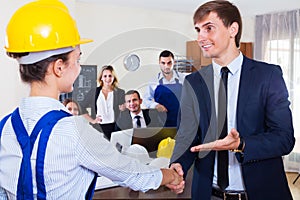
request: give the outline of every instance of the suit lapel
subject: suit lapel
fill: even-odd
[[[145,122],[147,126],[150,124],[151,120],[149,116],[149,110],[147,109],[143,110],[142,110]]]
[[[97,100],[98,98],[102,87],[100,86],[96,88],[95,96],[94,101],[95,99],[94,103],[95,107],[95,113],[97,113]]]
[[[241,70],[240,81],[238,98],[237,107],[237,117],[236,115],[237,123],[237,127],[239,130],[240,119],[242,119],[243,118],[239,116],[243,116],[244,108],[247,106],[245,106],[249,99],[249,96],[253,90],[253,87],[255,87],[254,80],[254,74],[253,72],[254,66],[251,60],[244,56]]]
[[[207,120],[209,121],[206,133],[203,133],[201,137],[202,137],[201,141],[204,143],[213,141],[217,139],[217,123],[215,107],[214,88],[214,76],[213,69],[212,65],[210,65],[198,71],[200,74],[204,82],[205,83],[201,89],[202,90],[201,94],[204,96],[199,96],[198,99],[200,99],[200,105],[205,105],[203,106],[199,106],[202,107],[200,115],[200,120]],[[208,89],[208,94],[207,92]]]
[[[205,139],[204,137],[203,140],[204,143],[213,141],[217,139],[219,134],[217,132],[217,122],[215,106],[215,100],[214,81],[214,73],[212,65],[209,65],[205,74],[204,72],[202,75],[207,87],[209,92],[209,97],[206,99],[211,102],[207,102],[208,105],[206,107],[212,109],[206,111],[210,113],[208,113],[207,116],[210,116],[210,121],[209,126],[207,130],[207,133],[210,133],[205,135]],[[210,103],[210,107],[209,105]]]

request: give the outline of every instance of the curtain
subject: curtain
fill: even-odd
[[[290,96],[289,99],[291,103],[291,108],[293,116],[293,121],[296,144],[293,150],[289,155],[284,157],[285,170],[288,171],[300,172],[300,102],[300,30],[300,10],[294,10],[290,11],[274,13],[256,16],[255,23],[255,35],[254,54],[254,58],[265,62],[277,64],[281,66],[286,84],[288,88]]]

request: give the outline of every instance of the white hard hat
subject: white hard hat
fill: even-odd
[[[124,151],[124,155],[126,155],[130,157],[134,158],[138,160],[142,163],[145,164],[149,164],[153,159],[149,157],[148,150],[147,152],[146,148],[138,144],[134,144],[130,146]]]
[[[153,159],[149,164],[149,165],[154,166],[161,168],[168,168],[170,163],[170,159],[165,157],[160,157]]]

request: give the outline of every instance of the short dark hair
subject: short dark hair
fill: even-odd
[[[165,50],[161,52],[159,56],[159,58],[164,57],[168,57],[171,56],[174,60],[174,54],[172,52],[168,50]]]
[[[58,54],[60,55],[54,55],[45,59],[32,64],[20,64],[19,67],[20,76],[22,81],[26,83],[31,83],[35,81],[42,82],[44,82],[48,67],[50,63],[62,58],[63,63],[68,61],[68,56],[70,52],[66,52],[68,53]],[[13,58],[20,58],[20,57],[28,55],[30,53],[7,53],[7,55]]]
[[[128,95],[137,94],[139,100],[140,98],[141,100],[139,92],[136,90],[130,90],[126,92],[125,95]]]
[[[235,5],[230,2],[222,0],[214,0],[216,1],[212,1],[205,3],[198,8],[194,14],[193,18],[194,24],[195,24],[201,20],[212,12],[215,12],[218,16],[223,22],[224,26],[228,27],[233,24],[231,23],[237,22],[239,26],[239,29],[235,39],[236,46],[238,47],[240,46],[240,42],[242,31],[242,21],[240,13],[238,9]]]

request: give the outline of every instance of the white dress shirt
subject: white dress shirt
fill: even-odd
[[[127,186],[135,190],[139,190],[146,191],[150,189],[157,189],[160,185],[162,178],[162,173],[158,168],[151,166],[143,165],[137,161],[119,153],[116,148],[95,129],[89,125],[88,121],[80,116],[70,116],[62,119],[55,125],[49,138],[45,158],[44,176],[47,195],[47,199],[85,199],[85,195],[92,180],[95,172],[110,179],[114,182],[123,186]],[[8,194],[10,199],[16,199],[17,185],[22,156],[22,152],[13,130],[10,117],[4,127],[0,142],[0,185]],[[52,110],[63,110],[68,111],[60,102],[54,99],[45,97],[29,97],[23,99],[19,107],[22,120],[27,131],[30,134],[37,122],[43,115]],[[39,140],[38,136],[33,149],[31,159],[33,178],[33,191],[35,195],[37,194],[35,174],[35,166],[37,147]]]
[[[158,103],[154,101],[154,96],[156,87],[159,85],[159,81],[162,80],[162,83],[165,84],[174,84],[176,83],[176,79],[178,80],[180,84],[183,84],[185,76],[186,76],[185,74],[178,72],[177,73],[174,69],[173,72],[173,76],[169,81],[163,76],[161,72],[159,72],[157,77],[151,81],[149,82],[148,86],[143,98],[143,103],[147,109],[148,108],[154,109]]]
[[[137,128],[137,118],[136,120],[135,116],[140,116],[141,128],[145,128],[147,127],[144,116],[143,115],[142,109],[138,114],[135,114],[131,112],[130,113],[132,120],[133,128]]]
[[[237,128],[236,118],[236,114],[238,95],[240,79],[241,70],[243,59],[242,53],[240,53],[238,57],[229,64],[227,66],[230,71],[228,74],[227,105],[227,117],[228,121],[227,124],[228,132],[233,128]],[[235,156],[235,153],[229,151],[229,186],[225,189],[227,190],[240,191],[244,190],[244,187],[242,178],[241,169],[240,165]],[[221,78],[221,68],[223,67],[213,62],[214,80],[215,102],[218,102],[218,95],[219,85]],[[216,187],[217,183],[217,159],[216,157],[214,168],[214,177],[213,182]],[[216,107],[216,110],[218,110],[218,103],[215,103]]]

